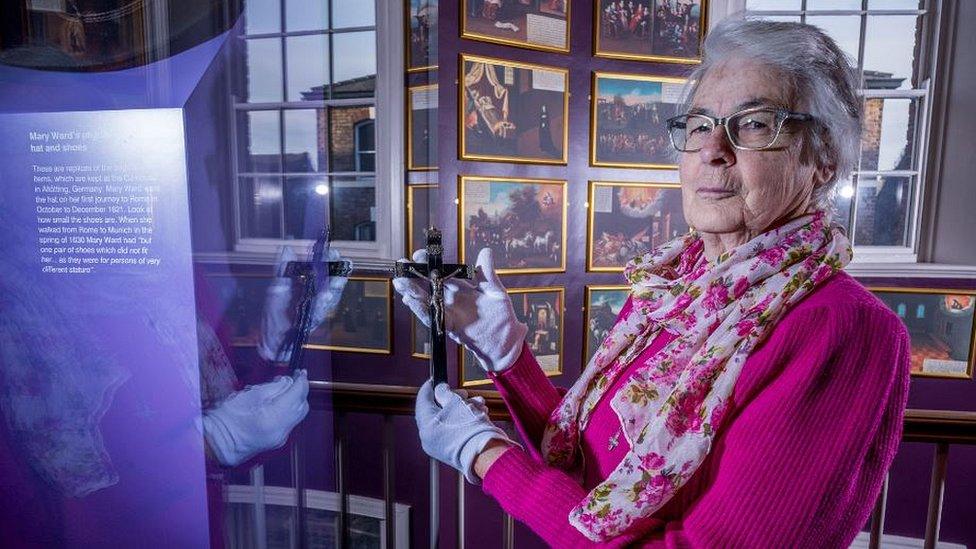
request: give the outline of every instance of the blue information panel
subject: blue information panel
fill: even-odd
[[[109,541],[120,547],[155,546],[203,547],[209,545],[204,447],[200,423],[200,398],[182,109],[137,110],[0,115],[0,243],[0,480],[8,493],[20,493],[27,519],[14,526],[22,536],[68,546],[99,546]]]

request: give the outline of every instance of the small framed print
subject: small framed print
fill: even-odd
[[[461,54],[460,59],[460,70],[463,80],[459,88],[459,147],[461,159],[528,163],[567,164],[568,133],[566,123],[568,116],[568,69]]]
[[[495,271],[500,274],[566,272],[566,232],[567,214],[566,181],[558,180],[502,178],[471,176],[460,176],[459,181],[459,255],[462,262],[473,260],[482,248],[492,248]]]
[[[330,318],[321,326],[309,335],[307,348],[313,349],[382,354],[392,354],[391,336],[392,300],[390,279],[381,277],[358,277],[354,276],[349,278],[339,302]]]
[[[689,227],[684,221],[680,185],[658,183],[603,182],[591,181],[589,189],[587,243],[587,271],[622,272],[627,262],[688,231]]]
[[[431,349],[431,336],[430,329],[425,326],[416,316],[411,315],[411,356],[415,358],[426,359],[430,359]]]
[[[677,169],[676,157],[668,137],[666,120],[675,114],[680,102],[685,79],[627,74],[594,72],[592,85],[590,163],[595,166],[642,168]]]
[[[436,208],[437,184],[414,184],[407,187],[407,248],[405,257],[410,258],[413,252],[426,246],[426,229],[432,225],[432,213]]]
[[[701,44],[707,24],[707,0],[595,0],[594,5],[594,55],[600,57],[678,63],[701,63]]]
[[[406,58],[408,72],[416,72],[436,69],[438,55],[437,42],[438,16],[439,0],[405,0],[405,6],[407,11],[406,22]]]
[[[895,312],[908,328],[911,340],[911,372],[913,376],[967,379],[973,378],[974,353],[976,355],[976,324],[974,320],[974,308],[976,304],[976,291],[965,290],[915,288],[870,287],[871,291]]]
[[[507,290],[515,311],[517,318],[528,326],[526,342],[544,372],[548,376],[560,375],[563,371],[562,361],[564,306],[564,289],[560,287],[546,287],[544,288],[515,288]],[[475,354],[461,346],[460,379],[462,387],[492,383],[474,355]]]
[[[408,87],[407,134],[407,156],[408,170],[437,170],[438,139],[437,134],[438,84]]]
[[[466,38],[532,49],[561,52],[569,52],[569,0],[462,0],[461,35]]]
[[[624,285],[608,285],[606,286],[586,286],[584,300],[584,328],[585,332],[584,351],[584,369],[589,363],[599,346],[604,341],[630,294],[630,286]]]

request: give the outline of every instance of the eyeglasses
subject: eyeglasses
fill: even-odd
[[[779,136],[787,120],[808,121],[813,120],[813,115],[766,107],[755,107],[736,112],[726,117],[718,118],[699,113],[674,116],[666,120],[670,139],[675,149],[681,152],[697,152],[701,149],[714,128],[720,125],[725,127],[726,134],[733,147],[742,150],[760,150],[770,148]]]

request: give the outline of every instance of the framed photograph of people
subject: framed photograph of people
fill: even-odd
[[[528,163],[567,164],[568,133],[566,123],[568,116],[568,69],[461,54],[460,59],[460,72],[463,84],[459,86],[459,147],[461,159]]]
[[[408,72],[416,72],[436,69],[438,54],[437,37],[439,0],[405,0],[406,17],[405,25],[406,29],[406,60]]]
[[[405,257],[410,258],[413,252],[426,246],[426,229],[431,226],[432,218],[432,213],[436,207],[437,185],[431,184],[415,184],[407,186],[407,233]]]
[[[462,0],[461,35],[465,38],[547,51],[569,52],[569,8],[570,0]]]
[[[332,314],[319,328],[309,334],[307,348],[315,349],[380,354],[392,354],[391,336],[392,300],[390,278],[354,276],[349,278],[340,300]]]
[[[515,311],[517,318],[528,326],[526,342],[544,372],[548,376],[560,375],[563,371],[562,361],[564,306],[564,287],[544,287],[542,288],[513,288],[507,290]],[[462,386],[478,385],[491,383],[474,354],[462,346],[461,351],[459,378]]]
[[[701,63],[701,45],[707,25],[707,0],[595,0],[594,5],[594,54],[598,57],[677,63]]]
[[[492,248],[495,270],[500,274],[566,272],[566,226],[567,220],[566,181],[522,178],[500,178],[462,175],[459,179],[459,257],[462,262],[473,262],[481,248]]]
[[[426,359],[430,359],[431,347],[431,334],[429,329],[418,319],[411,314],[411,356],[415,358]]]
[[[594,72],[592,81],[590,163],[594,166],[642,168],[677,169],[676,155],[669,141],[666,120],[676,114],[686,79],[616,73]]]
[[[959,290],[916,288],[870,287],[871,291],[895,312],[908,328],[911,340],[911,372],[913,376],[966,379],[972,379],[976,348],[976,324],[973,319],[976,306],[976,290]]]
[[[408,87],[407,131],[407,170],[437,170],[438,139],[437,134],[438,84]]]
[[[585,333],[584,350],[584,368],[592,358],[599,346],[607,336],[630,293],[630,285],[605,285],[603,286],[586,286],[584,300],[584,329]]]
[[[680,185],[675,184],[591,181],[589,186],[587,241],[587,271],[621,272],[628,261],[688,231],[683,215]]]

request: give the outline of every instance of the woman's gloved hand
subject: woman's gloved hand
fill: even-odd
[[[460,471],[471,484],[480,485],[482,480],[474,473],[474,462],[490,440],[496,439],[521,447],[509,438],[505,432],[491,422],[483,397],[468,398],[465,389],[452,390],[445,382],[433,387],[433,380],[429,379],[418,390],[415,415],[423,450],[430,456]]]
[[[305,417],[309,409],[307,398],[309,387],[306,370],[299,370],[294,376],[277,376],[273,381],[248,387],[240,391],[233,393],[210,410],[205,411],[203,418],[204,436],[215,457],[225,466],[235,466],[249,459],[258,453],[282,446],[293,428]]]
[[[509,296],[494,270],[492,254],[490,248],[483,248],[478,255],[475,267],[475,275],[472,280],[450,279],[444,282],[445,318],[445,331],[450,338],[471,350],[484,370],[499,373],[510,367],[519,356],[528,330],[527,326],[517,318]],[[431,324],[428,312],[429,288],[427,281],[419,278],[395,278],[392,283],[397,292],[402,295],[402,302],[429,328]],[[413,262],[423,263],[427,261],[426,250],[419,250],[413,254]]]
[[[267,289],[261,325],[261,335],[257,349],[260,356],[266,360],[278,362],[288,362],[291,357],[291,348],[283,348],[285,337],[293,325],[292,287],[293,281],[283,275],[288,262],[296,260],[296,256],[290,247],[284,246],[280,249],[276,259],[275,276]],[[327,287],[319,289],[312,302],[310,310],[311,322],[309,331],[314,331],[332,314],[338,304],[347,281],[347,277],[329,276]],[[341,257],[337,250],[330,249],[324,261],[340,261]]]

